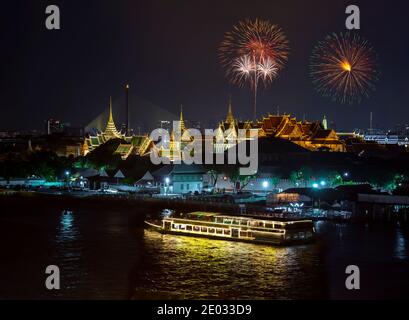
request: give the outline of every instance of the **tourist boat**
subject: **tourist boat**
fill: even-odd
[[[160,220],[145,220],[145,223],[151,228],[166,234],[183,235],[238,241],[278,245],[282,245],[311,242],[314,238],[315,233],[312,220],[302,220],[282,221],[266,218],[268,217],[246,216],[234,216],[208,212],[193,212],[184,214],[183,213],[171,215]]]

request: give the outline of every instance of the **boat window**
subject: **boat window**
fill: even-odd
[[[246,220],[241,220],[240,222],[240,226],[241,225],[247,226],[248,221]]]
[[[201,232],[207,232],[207,227],[201,227]]]
[[[222,234],[223,233],[223,229],[217,228],[216,231],[217,234]]]
[[[280,224],[276,224],[275,222],[274,227],[276,229],[284,229],[284,226]]]
[[[230,235],[230,229],[225,229],[224,232],[225,235]]]
[[[273,228],[273,223],[269,222],[266,222],[265,224],[265,228]]]
[[[179,227],[180,230],[185,230],[186,229],[186,225],[180,224]]]
[[[243,231],[240,231],[240,237],[247,237],[247,232]]]
[[[224,219],[224,223],[227,224],[232,224],[232,220],[230,219]]]
[[[177,225],[176,224],[172,224],[172,228],[175,229],[177,229]]]
[[[240,224],[240,220],[234,220],[233,219],[232,224],[239,225]]]
[[[260,222],[262,221],[258,222],[258,227],[264,227],[264,222]]]
[[[208,232],[211,233],[215,233],[215,229],[213,228],[209,228]]]
[[[194,231],[199,232],[200,231],[200,227],[196,226],[194,226],[193,229]]]
[[[186,230],[191,231],[192,231],[192,226],[191,225],[187,225],[186,228]]]

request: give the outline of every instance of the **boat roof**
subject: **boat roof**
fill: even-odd
[[[295,223],[306,222],[311,222],[313,221],[308,219],[290,220],[284,220],[286,221],[276,219],[276,218],[271,217],[253,216],[237,216],[231,215],[212,212],[211,212],[195,211],[197,212],[193,212],[187,213],[187,215],[195,217],[217,217],[233,219],[248,220],[272,221],[273,221],[277,223],[281,223],[282,225]]]

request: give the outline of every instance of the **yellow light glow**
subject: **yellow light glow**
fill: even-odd
[[[347,61],[345,61],[341,63],[341,66],[344,71],[346,71],[350,72],[352,68],[349,62]]]

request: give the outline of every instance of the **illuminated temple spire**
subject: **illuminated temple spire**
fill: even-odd
[[[121,134],[117,131],[113,118],[112,109],[112,100],[110,96],[109,115],[109,117],[106,128],[104,132],[104,135],[108,138],[121,138]]]
[[[228,111],[226,119],[226,122],[231,125],[232,123],[233,125],[235,121],[234,118],[232,111],[232,107],[231,96],[229,96],[229,100]]]
[[[181,105],[180,118],[179,128],[181,133],[183,133],[185,130],[185,125],[183,117],[183,105]]]
[[[328,128],[326,116],[324,115],[322,122],[322,125],[325,130],[329,129]]]

